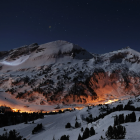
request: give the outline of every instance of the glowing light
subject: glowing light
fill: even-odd
[[[18,112],[18,109],[13,109],[12,108],[13,112]]]
[[[71,108],[61,108],[63,109],[59,109],[47,111],[41,111],[44,113],[48,113],[52,112],[56,113],[60,111],[64,112],[64,111],[68,109],[69,110],[74,110]],[[29,113],[33,113],[33,111],[22,110],[18,109],[12,108],[13,112],[20,112],[21,113],[25,112]],[[102,102],[102,104],[110,104],[119,100],[120,99],[112,99],[114,100],[109,100],[105,102]],[[78,106],[80,107],[73,107],[77,110],[81,110],[87,106],[80,106],[82,107]],[[89,104],[88,106],[94,106],[90,104]],[[35,110],[35,112],[36,112],[36,111]]]
[[[85,107],[75,107],[75,109],[80,110],[81,110]]]
[[[107,102],[104,103],[106,104],[110,104],[119,100],[120,99],[116,99],[112,100],[108,100]]]
[[[22,110],[22,111],[19,109],[12,108],[13,112],[18,112],[22,113],[25,112],[29,113],[33,113],[33,111],[26,111]]]

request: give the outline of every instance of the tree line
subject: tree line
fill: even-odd
[[[15,125],[20,123],[24,123],[27,124],[29,120],[30,121],[33,121],[40,118],[44,118],[44,114],[43,113],[33,112],[35,113],[31,113],[23,112],[25,113],[15,112],[5,112],[5,113],[0,115],[0,127],[8,126],[11,125]]]
[[[26,140],[26,138],[23,138],[23,137],[19,135],[19,132],[18,134],[16,130],[11,130],[11,132],[10,130],[8,134],[7,132],[1,135],[0,136],[0,140]]]
[[[114,126],[125,123],[130,122],[136,122],[136,117],[135,112],[133,112],[127,115],[126,116],[125,118],[124,115],[125,114],[120,114],[118,117],[117,114],[115,118],[114,119]]]

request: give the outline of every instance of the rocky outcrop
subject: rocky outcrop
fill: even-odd
[[[27,55],[33,52],[39,47],[37,43],[34,43],[34,44],[22,46],[22,47],[15,49],[10,51],[8,57],[5,59],[9,61],[11,60],[14,60],[19,57],[23,55]]]
[[[6,56],[7,54],[8,56],[9,51],[4,51],[0,52],[0,58],[2,58]]]
[[[52,100],[51,98],[50,103],[59,103],[63,102],[65,104],[77,103],[82,104],[89,104],[104,103],[105,100],[108,100],[119,99],[124,96],[130,95],[139,95],[140,93],[140,77],[136,76],[137,75],[128,74],[125,72],[120,71],[122,70],[117,70],[110,74],[102,69],[96,69],[92,76],[87,79],[86,82],[77,82],[68,92],[68,94],[61,99],[59,99],[62,94],[54,94]]]

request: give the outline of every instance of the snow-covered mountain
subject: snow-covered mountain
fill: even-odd
[[[133,50],[128,47],[120,50],[99,55],[90,53],[84,49],[79,46],[72,43],[66,41],[58,40],[59,41],[50,42],[45,44],[39,45],[36,43],[11,50],[10,51],[0,52],[0,96],[1,104],[8,104],[9,106],[13,106],[23,108],[28,105],[31,110],[36,110],[41,109],[48,110],[51,105],[51,110],[58,104],[61,106],[69,106],[73,104],[77,105],[86,104],[97,104],[106,102],[107,100],[111,100],[123,98],[129,98],[127,96],[138,95],[140,90],[140,53]]]

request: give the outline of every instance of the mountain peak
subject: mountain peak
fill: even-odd
[[[1,59],[1,64],[6,65],[15,66],[19,65],[24,67],[27,66],[46,65],[52,64],[60,62],[69,62],[78,59],[80,60],[85,59],[90,59],[94,57],[91,54],[81,47],[75,44],[66,41],[60,40],[56,40],[58,41],[55,41],[39,45],[36,43],[30,45],[26,45],[19,48],[16,48],[8,52],[5,57]],[[24,65],[21,65],[22,64]]]
[[[131,49],[128,45],[127,47],[121,49]]]

